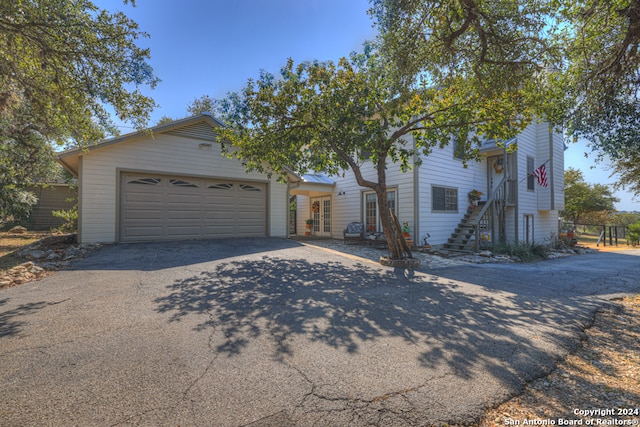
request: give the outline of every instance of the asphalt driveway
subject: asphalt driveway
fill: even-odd
[[[594,311],[621,293],[640,292],[640,251],[583,255],[532,264],[476,265],[407,273],[283,239],[254,239],[248,240],[112,245],[43,280],[0,291],[0,425],[98,425],[237,426],[374,425],[395,426],[466,422],[480,416],[484,409],[518,392],[525,382],[546,373],[558,359],[578,345],[582,329],[592,321]]]

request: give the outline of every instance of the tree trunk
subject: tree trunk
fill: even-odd
[[[392,224],[390,212],[387,202],[386,193],[386,188],[376,190],[381,226],[386,239],[390,258],[393,259],[402,259],[402,252],[398,243],[398,237],[397,232]]]

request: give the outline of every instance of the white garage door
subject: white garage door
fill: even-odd
[[[254,237],[266,235],[266,184],[219,179],[203,179],[155,174],[123,173],[121,177],[120,216],[120,241],[138,241],[238,237]]]

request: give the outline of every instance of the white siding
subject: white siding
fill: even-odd
[[[529,215],[533,215],[534,219],[534,231],[538,230],[536,218],[538,214],[537,185],[534,178],[534,190],[527,190],[527,157],[532,157],[534,161],[533,164],[534,169],[547,159],[541,160],[537,154],[536,146],[538,141],[537,140],[536,124],[532,124],[525,129],[517,138],[517,149],[516,153],[518,177],[518,206],[516,211],[508,213],[509,221],[507,228],[507,236],[508,240],[526,241],[524,216]],[[516,216],[516,224],[513,223],[513,216]]]
[[[284,238],[288,236],[288,216],[289,206],[287,186],[288,185],[278,182],[274,179],[270,182],[269,189],[268,208],[267,213],[269,224],[269,230],[268,235],[274,237],[280,237]]]
[[[558,210],[563,208],[564,202],[563,180],[564,168],[564,146],[561,135],[554,133],[551,148],[549,128],[548,123],[532,123],[518,138],[518,148],[517,152],[518,166],[518,195],[517,224],[513,223],[513,214],[509,213],[509,223],[507,227],[507,239],[525,241],[526,237],[524,215],[533,215],[533,240],[538,243],[546,243],[552,234],[558,232]],[[537,179],[534,179],[534,191],[527,190],[527,156],[534,158],[534,169],[550,159],[546,166],[550,186],[546,188],[538,185]]]
[[[557,229],[558,210],[562,209],[564,197],[563,189],[564,147],[561,135],[554,133],[552,143],[552,156],[550,154],[549,128],[547,123],[532,123],[517,138],[517,150],[512,157],[517,163],[515,169],[518,191],[518,206],[509,208],[507,213],[506,236],[508,241],[524,240],[524,215],[534,215],[534,241],[544,243]],[[430,233],[429,244],[440,245],[445,244],[467,210],[467,193],[475,188],[486,194],[481,198],[485,201],[489,193],[487,178],[487,159],[476,162],[469,162],[467,168],[463,167],[462,162],[454,157],[452,145],[441,149],[435,149],[423,162],[419,169],[419,215],[420,219],[418,244],[422,242],[422,238],[426,233]],[[432,208],[431,190],[434,185],[458,189],[458,212],[446,213],[434,212]],[[533,191],[527,190],[527,156],[533,157],[535,168],[552,157],[552,162],[547,165],[549,177],[553,190],[539,196],[540,189],[536,181]],[[543,211],[539,198],[547,205]]]
[[[564,156],[565,146],[562,134],[559,132],[553,132],[553,169],[552,174],[554,189],[554,208],[557,212],[563,210],[565,206],[564,187]]]
[[[309,197],[302,195],[298,195],[297,198],[296,227],[296,231],[298,236],[304,236],[306,224],[306,220],[311,218],[311,210],[310,201]],[[335,205],[333,208],[335,209]]]
[[[343,174],[331,177],[336,183],[332,196],[333,210],[332,237],[341,239],[347,224],[351,222],[364,222],[363,202],[364,194],[372,189],[358,186],[353,172],[347,169]],[[401,172],[398,164],[389,163],[386,172],[388,189],[395,189],[397,193],[397,215],[400,222],[408,222],[413,236],[415,234],[413,180],[413,171]],[[363,177],[368,180],[377,181],[377,171],[372,163],[366,162],[361,168]]]
[[[422,243],[424,235],[430,233],[429,243],[433,245],[441,245],[447,242],[452,233],[467,211],[468,203],[467,193],[474,189],[480,190],[485,194],[481,200],[487,200],[487,176],[485,159],[479,162],[470,161],[465,169],[462,161],[454,157],[453,144],[441,149],[435,149],[424,159],[422,164],[419,168],[419,183],[420,235],[417,243]],[[432,205],[432,186],[453,188],[457,190],[458,196],[458,210],[454,212],[434,212]]]
[[[267,176],[259,174],[247,174],[239,161],[222,157],[218,143],[212,143],[210,148],[200,148],[202,141],[188,138],[158,134],[153,138],[149,136],[129,140],[95,149],[82,154],[81,185],[81,242],[113,242],[117,240],[117,218],[119,175],[120,170],[162,173],[192,176],[231,178],[268,182]],[[270,182],[269,188],[269,231],[272,236],[285,237],[287,228],[286,221],[287,204],[286,197],[286,185]]]

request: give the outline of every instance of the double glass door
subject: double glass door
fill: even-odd
[[[331,198],[327,196],[325,197],[317,197],[311,199],[312,212],[313,226],[312,224],[313,235],[319,236],[330,237],[331,235]]]

